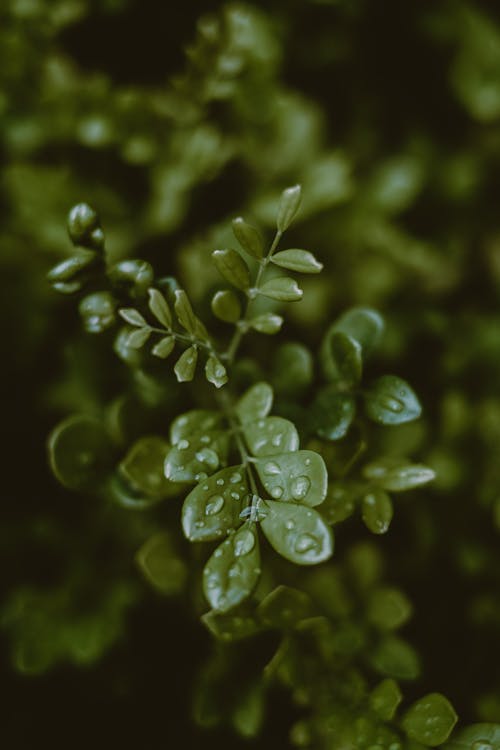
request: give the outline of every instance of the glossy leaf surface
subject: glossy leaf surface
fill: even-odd
[[[292,562],[301,565],[314,565],[329,559],[333,553],[333,535],[331,529],[322,518],[318,512],[305,506],[293,503],[266,501],[266,515],[261,521],[262,530],[272,547],[281,555]]]
[[[299,503],[312,507],[320,504],[326,497],[328,477],[324,461],[320,455],[312,451],[303,450],[292,453],[282,454],[257,460],[255,466],[263,485],[270,496],[275,499]]]

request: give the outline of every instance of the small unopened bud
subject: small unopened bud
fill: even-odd
[[[99,215],[91,206],[85,203],[81,203],[74,206],[70,211],[68,217],[68,230],[71,241],[75,244],[95,250],[102,250],[104,247],[104,234],[100,225]]]

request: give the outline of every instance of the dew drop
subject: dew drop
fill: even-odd
[[[202,437],[201,435],[200,442],[203,444],[208,444],[210,441],[210,437],[207,435],[203,435]]]
[[[313,536],[309,534],[301,534],[298,538],[295,544],[295,552],[299,553],[305,553],[317,549],[318,545],[318,540]]]
[[[206,483],[204,486],[203,484],[203,489],[204,491],[208,491],[209,487],[208,483],[207,485]]]
[[[249,530],[245,530],[240,533],[235,541],[234,548],[234,553],[236,557],[239,557],[247,554],[251,552],[255,545],[255,537],[253,533]]]
[[[284,492],[283,488],[279,486],[276,486],[271,490],[271,494],[273,498],[278,499],[282,497]]]
[[[306,466],[309,466],[311,464],[311,460],[310,458],[306,458],[304,463],[305,463]]]
[[[239,500],[240,498],[240,497],[239,493],[235,492],[231,492],[231,497],[236,500]]]
[[[220,547],[215,550],[214,555],[215,558],[219,558],[221,557],[223,553]]]
[[[287,520],[285,524],[285,528],[288,530],[293,530],[295,527],[295,522],[292,520]]]
[[[220,486],[223,486],[224,484],[225,483],[223,478],[219,478],[216,480],[216,484]]]
[[[237,472],[237,473],[232,474],[230,478],[230,483],[235,484],[241,481],[242,477],[240,473]]]
[[[203,528],[205,526],[205,522],[203,521],[196,521],[194,525],[195,525],[196,528]]]
[[[274,461],[270,461],[265,464],[264,469],[264,474],[269,476],[278,474],[280,473],[280,469],[279,465],[275,462]]]
[[[236,562],[229,568],[228,575],[229,578],[233,578],[239,575],[241,575],[241,565],[237,562]]]
[[[271,441],[273,446],[278,447],[281,445],[282,441],[282,437],[283,437],[281,433],[277,433],[279,434],[274,435]]]
[[[493,748],[491,744],[487,742],[481,741],[477,741],[472,745],[472,750],[493,750]]]
[[[205,510],[205,515],[214,515],[220,512],[224,506],[224,498],[220,495],[215,495],[210,498],[210,502],[207,503]]]
[[[311,485],[309,478],[305,476],[300,476],[292,481],[291,490],[292,496],[295,500],[299,500],[304,498],[309,490]]]
[[[178,443],[179,444],[177,446],[179,450],[185,450],[189,448],[189,441],[185,439],[181,439]]]
[[[386,396],[388,397],[381,397],[379,400],[380,405],[384,408],[392,412],[397,414],[401,413],[404,409],[404,403],[398,399]]]

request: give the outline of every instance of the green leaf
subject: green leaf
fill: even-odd
[[[315,615],[315,610],[313,604],[309,596],[302,591],[285,585],[280,585],[268,594],[259,605],[257,609],[257,614],[260,620],[269,627],[285,630],[292,628],[300,621]]]
[[[98,334],[107,330],[114,325],[116,318],[115,314],[116,304],[114,297],[108,292],[98,292],[85,296],[79,304],[79,312],[82,318],[84,329],[89,333]]]
[[[143,436],[136,441],[120,464],[119,469],[120,473],[137,492],[158,500],[179,494],[180,486],[166,479],[164,473],[164,463],[170,448],[169,444],[162,438],[157,436]]]
[[[320,390],[313,404],[311,411],[311,419],[312,425],[316,433],[321,437],[328,440],[338,440],[345,437],[354,418],[356,409],[356,403],[353,396],[338,391],[336,385],[332,385]]]
[[[100,267],[102,263],[100,256],[96,253],[92,251],[81,251],[77,254],[72,256],[61,262],[51,269],[47,275],[47,280],[54,285],[75,282],[78,288],[89,279],[89,275]]]
[[[166,457],[164,470],[166,477],[172,481],[181,482],[202,481],[215,472],[225,462],[229,443],[227,433],[216,431],[204,431],[200,433],[191,434],[188,438],[181,438],[172,448]]]
[[[285,189],[281,195],[278,208],[277,221],[277,228],[280,233],[284,232],[291,224],[299,208],[301,200],[301,186],[297,184],[295,186]]]
[[[360,382],[362,374],[362,350],[359,342],[343,333],[339,332],[334,332],[330,339],[331,366],[335,371],[337,376],[335,379],[339,381],[347,387],[351,388],[355,386]]]
[[[252,256],[257,259],[261,259],[263,256],[264,248],[262,239],[256,228],[246,222],[242,217],[239,217],[234,219],[232,223],[233,233],[243,249]]]
[[[248,496],[248,487],[244,473],[241,466],[232,466],[224,469],[202,481],[189,493],[184,502],[182,512],[182,527],[186,538],[193,542],[217,540],[228,532],[241,524],[240,513]]]
[[[203,584],[204,593],[212,608],[219,612],[227,612],[248,598],[253,591],[260,577],[260,556],[255,525],[250,521],[241,526],[239,530],[230,536],[217,548],[209,559],[204,569]]]
[[[228,382],[227,372],[224,366],[214,355],[210,355],[206,363],[205,370],[206,379],[213,384],[218,389]]]
[[[112,285],[119,293],[129,295],[136,298],[142,298],[153,282],[154,278],[154,272],[150,263],[140,259],[129,259],[120,262],[115,265],[109,270],[108,275],[110,281]]]
[[[421,414],[421,407],[416,395],[407,382],[396,376],[390,375],[385,375],[376,380],[365,394],[365,407],[367,415],[376,422],[386,425],[393,425],[405,423],[417,419]]]
[[[278,266],[282,267],[286,269],[298,272],[315,274],[320,272],[323,268],[323,264],[318,261],[312,253],[301,249],[289,249],[274,254],[271,258],[271,262]]]
[[[390,457],[371,462],[363,467],[363,476],[375,483],[383,489],[395,492],[409,490],[427,483],[431,481],[435,478],[435,472],[430,468],[424,465],[418,464],[412,464],[400,459]]]
[[[187,577],[187,568],[185,563],[175,552],[170,535],[164,532],[158,532],[151,537],[141,546],[136,555],[136,562],[145,577],[157,590],[166,595],[174,595],[179,593],[184,589]]]
[[[276,277],[266,282],[259,288],[258,292],[262,295],[278,301],[298,301],[302,299],[303,293],[295,280],[289,277]]]
[[[227,613],[220,613],[212,610],[202,616],[201,620],[208,629],[217,639],[228,642],[238,641],[252,636],[262,630],[262,625],[253,614],[242,613],[237,609]]]
[[[363,497],[362,504],[362,517],[365,524],[370,531],[376,534],[383,534],[388,531],[393,515],[393,508],[391,499],[387,493],[380,489],[374,489]]]
[[[263,725],[265,714],[265,700],[264,687],[261,681],[256,681],[242,691],[238,691],[237,704],[232,714],[231,721],[232,725],[237,733],[241,736],[248,739],[257,737]]]
[[[76,245],[80,245],[89,246],[101,250],[103,246],[103,242],[102,229],[99,233],[100,227],[100,221],[98,213],[88,203],[79,203],[72,207],[68,214],[67,223],[68,233],[72,242]]]
[[[368,602],[367,615],[368,621],[373,625],[382,630],[391,630],[399,628],[406,623],[412,614],[412,605],[408,598],[398,589],[390,587],[382,587],[374,590],[371,594]]]
[[[64,486],[74,490],[83,490],[92,489],[99,485],[111,469],[113,454],[113,449],[107,433],[103,425],[96,419],[90,417],[75,415],[65,420],[55,427],[48,438],[48,450],[50,466],[55,476]]]
[[[430,693],[414,703],[405,714],[402,719],[402,727],[410,739],[423,743],[427,746],[434,747],[445,742],[451,733],[458,719],[457,715],[452,705],[441,693]]]
[[[149,299],[149,309],[156,319],[168,330],[170,330],[172,326],[172,315],[170,309],[166,300],[159,290],[152,288],[148,289]]]
[[[420,664],[418,656],[415,650],[405,641],[399,637],[390,635],[386,637],[376,646],[371,655],[370,660],[372,667],[378,672],[386,676],[401,680],[414,680],[420,675]]]
[[[175,338],[172,336],[166,336],[161,339],[155,345],[152,349],[151,352],[153,355],[162,359],[166,359],[172,352],[175,347]]]
[[[371,693],[369,699],[371,709],[384,721],[390,722],[394,717],[398,707],[402,700],[402,694],[398,684],[395,680],[388,678],[380,682]]]
[[[292,562],[302,565],[314,565],[329,559],[333,553],[333,533],[317,511],[295,503],[266,501],[265,506],[267,513],[260,523],[264,534],[273,548],[281,555]]]
[[[272,335],[280,331],[284,321],[283,317],[273,313],[264,313],[247,322],[251,328],[261,333]]]
[[[277,391],[291,395],[300,393],[311,384],[314,375],[313,366],[313,358],[308,348],[297,342],[287,342],[279,347],[276,353],[273,364],[273,382]]]
[[[293,423],[281,417],[268,417],[252,422],[246,422],[243,431],[245,439],[251,454],[255,456],[270,456],[287,452],[293,452],[298,450],[299,446],[299,436]]]
[[[356,307],[349,310],[340,317],[334,324],[332,328],[333,331],[342,333],[358,342],[362,350],[363,358],[369,356],[379,343],[384,330],[384,323],[383,319],[377,311],[369,308]]]
[[[351,516],[354,512],[358,500],[362,496],[364,486],[359,482],[351,480],[342,480],[329,483],[326,498],[321,507],[321,512],[323,516],[328,523],[333,525],[342,522]]]
[[[295,502],[312,507],[320,504],[326,497],[328,477],[324,461],[320,455],[312,451],[301,450],[296,452],[273,456],[267,459],[258,459],[255,463],[255,468],[264,487],[271,497],[288,502]]]
[[[236,404],[235,411],[240,421],[243,423],[266,417],[269,413],[272,407],[273,399],[273,391],[270,385],[264,382],[260,382],[250,387],[243,395]]]
[[[174,371],[178,382],[189,382],[193,380],[195,373],[198,356],[198,351],[196,346],[191,346],[183,352],[177,361],[174,367]]]
[[[211,304],[211,308],[215,316],[222,321],[229,323],[235,323],[240,319],[242,311],[240,302],[235,293],[229,290],[217,291],[212,299]]]
[[[127,340],[127,346],[135,349],[139,349],[146,343],[150,336],[152,332],[149,327],[139,329],[135,330],[129,333]]]
[[[119,315],[128,323],[133,326],[141,328],[148,327],[148,323],[140,313],[136,309],[132,308],[125,308],[119,310]]]
[[[175,446],[180,440],[187,439],[194,435],[201,434],[216,427],[221,421],[222,415],[218,412],[206,410],[192,410],[178,416],[172,423],[170,427],[170,442]]]
[[[175,297],[174,309],[179,322],[185,330],[193,336],[198,338],[204,341],[208,340],[208,334],[204,325],[195,315],[188,297],[184,290],[179,289],[174,291]]]
[[[216,250],[211,254],[216,267],[225,280],[232,284],[237,288],[244,291],[250,287],[250,272],[246,263],[239,253],[232,249],[226,249],[222,250]]]

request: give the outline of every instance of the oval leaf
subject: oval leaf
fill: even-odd
[[[284,321],[283,317],[273,313],[264,313],[254,318],[248,322],[249,326],[255,330],[262,333],[271,335],[280,331]]]
[[[302,299],[303,293],[295,280],[289,277],[277,277],[266,282],[259,288],[258,292],[264,296],[280,301],[298,301]]]
[[[152,288],[148,289],[149,299],[149,308],[151,312],[160,323],[168,330],[170,330],[172,325],[172,317],[170,309],[166,300],[159,290]]]
[[[183,590],[187,577],[187,569],[184,562],[175,551],[170,536],[164,532],[160,532],[149,538],[136,553],[136,562],[145,577],[157,590],[166,595],[174,595],[179,593]]]
[[[255,462],[255,466],[262,484],[272,498],[289,502],[295,502],[312,507],[320,504],[326,498],[328,476],[325,464],[321,456],[313,451],[301,450],[296,452],[273,456],[267,459],[260,459]]]
[[[174,371],[178,382],[188,382],[193,380],[196,368],[198,356],[198,351],[195,346],[191,346],[183,352],[177,361],[174,367]]]
[[[399,637],[390,635],[385,638],[375,647],[370,658],[371,665],[378,673],[400,680],[414,680],[420,675],[420,663],[418,655],[412,646]]]
[[[388,678],[378,684],[370,694],[370,708],[384,721],[391,721],[394,717],[397,709],[403,698],[402,693],[396,681],[392,679]]]
[[[374,482],[383,489],[396,492],[409,490],[427,483],[431,481],[435,478],[435,472],[430,468],[424,465],[407,463],[398,459],[388,458],[372,462],[364,466],[363,471],[363,475],[368,479]]]
[[[85,416],[73,416],[60,423],[51,433],[48,440],[49,460],[53,473],[62,484],[70,489],[79,490],[91,489],[100,483],[111,468],[113,451],[109,437],[103,426],[98,420]]]
[[[144,318],[136,309],[132,308],[125,308],[119,310],[119,315],[128,323],[133,326],[142,328],[148,326],[147,322]]]
[[[284,232],[291,224],[298,210],[301,200],[301,186],[298,184],[294,186],[286,189],[281,194],[278,208],[277,221],[277,228],[280,233]]]
[[[219,469],[225,462],[228,449],[228,438],[225,433],[208,431],[192,435],[188,438],[182,438],[173,447],[166,456],[164,467],[165,476],[172,481],[181,482],[202,481]]]
[[[228,380],[226,369],[222,363],[215,356],[211,355],[206,362],[205,373],[207,380],[213,384],[217,388],[219,388],[226,384]]]
[[[337,387],[332,385],[321,390],[312,405],[311,416],[312,425],[316,433],[323,438],[330,440],[338,440],[344,437],[347,433],[355,415],[356,405],[354,397],[345,393],[338,392]]]
[[[151,352],[153,355],[162,359],[166,359],[172,352],[175,346],[175,338],[172,336],[167,336],[159,340],[159,342],[152,348]]]
[[[194,313],[188,297],[184,290],[179,289],[174,291],[175,299],[174,308],[178,319],[183,328],[192,335],[204,341],[208,339],[208,335],[205,327]]]
[[[432,748],[446,741],[451,733],[458,719],[456,712],[450,702],[442,695],[438,693],[430,693],[414,703],[404,715],[402,721],[402,726],[409,738]]]
[[[263,532],[273,548],[284,557],[292,562],[302,565],[311,565],[320,563],[330,558],[333,553],[333,533],[317,511],[292,503],[285,503],[270,501],[266,501],[266,516],[260,521]]]
[[[318,273],[323,269],[323,265],[315,257],[312,253],[301,249],[289,249],[277,253],[272,256],[271,261],[276,265],[292,271],[307,273]]]
[[[239,300],[235,293],[229,290],[223,290],[217,292],[212,299],[211,304],[212,311],[217,318],[228,323],[235,323],[240,319],[242,310],[240,301]]]
[[[376,534],[383,534],[388,531],[393,515],[393,507],[391,499],[387,493],[380,489],[375,489],[363,497],[362,504],[362,517],[365,524],[370,531]]]
[[[248,521],[235,533],[227,538],[214,552],[208,561],[204,569],[203,586],[205,595],[212,608],[219,612],[226,612],[241,603],[251,595],[260,577],[260,556],[255,525]]]
[[[246,263],[239,253],[232,249],[225,249],[223,250],[216,250],[212,253],[212,257],[218,271],[226,280],[240,290],[247,290],[250,285],[250,272]]]
[[[260,382],[250,387],[239,400],[236,405],[235,410],[239,420],[243,423],[266,417],[269,413],[272,407],[273,399],[273,391],[270,385],[264,382]]]
[[[182,512],[182,526],[186,538],[193,542],[216,540],[241,524],[239,516],[248,495],[248,488],[244,472],[240,466],[234,466],[222,470],[203,481],[189,493],[184,502]]]
[[[219,424],[222,418],[221,414],[217,412],[206,410],[192,410],[177,417],[172,423],[170,427],[170,440],[172,445],[176,445],[180,440],[187,439],[194,435],[201,434],[212,429]]]
[[[386,375],[377,379],[371,386],[365,395],[365,407],[367,415],[376,422],[386,425],[402,424],[417,419],[421,414],[421,406],[416,395],[407,382],[395,375]]]
[[[178,494],[180,487],[166,478],[164,474],[164,461],[170,449],[169,444],[162,438],[158,436],[145,436],[136,441],[120,464],[119,469],[120,473],[136,491],[158,500]]]
[[[293,452],[298,450],[299,446],[299,435],[293,423],[281,417],[266,417],[268,418],[246,423],[243,431],[246,442],[252,455],[257,456],[270,456],[287,452]]]
[[[249,254],[257,259],[261,259],[263,256],[264,248],[262,239],[256,228],[246,222],[241,216],[232,221],[233,233],[243,249]]]
[[[138,349],[142,347],[150,337],[152,331],[149,327],[145,327],[133,331],[129,333],[127,340],[127,346],[134,349]]]

